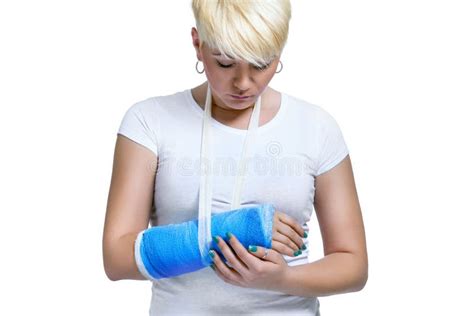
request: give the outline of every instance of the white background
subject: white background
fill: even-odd
[[[474,45],[474,13],[472,1],[363,0],[359,1],[294,1],[289,39],[282,56],[284,70],[273,78],[271,86],[324,107],[339,123],[349,148],[366,228],[369,256],[369,280],[363,291],[320,298],[322,315],[472,315],[473,251],[473,167]],[[103,270],[101,240],[117,129],[126,109],[134,103],[147,97],[166,94],[194,86],[206,80],[194,70],[196,59],[190,33],[194,22],[189,0],[175,1],[5,1],[0,3],[0,132],[2,153],[0,168],[1,315],[146,315],[149,307],[150,283],[138,281],[108,281]],[[312,221],[312,261],[322,255],[321,243],[316,222]]]

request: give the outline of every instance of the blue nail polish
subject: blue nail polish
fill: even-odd
[[[232,235],[230,232],[227,232],[226,235],[229,240],[231,239]]]
[[[209,252],[210,257],[214,260],[215,255],[213,251],[212,250],[210,251]]]
[[[256,252],[257,251],[257,247],[253,245],[249,245],[249,250],[252,252]]]

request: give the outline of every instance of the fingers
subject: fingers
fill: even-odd
[[[272,249],[280,253],[281,254],[286,255],[291,257],[295,257],[301,255],[302,251],[303,250],[299,249],[295,250],[289,247],[284,243],[282,243],[278,241],[272,240]]]
[[[213,250],[212,249],[209,253],[209,254],[213,260],[213,265],[212,263],[210,267],[215,271],[218,276],[226,282],[234,285],[238,285],[238,282],[236,281],[238,278],[237,272],[232,268],[227,266],[220,258],[219,254]]]
[[[277,224],[273,233],[272,240],[275,240],[284,244],[290,249],[293,249],[293,251],[298,251],[303,243],[303,242],[299,236],[290,228],[284,224]]]
[[[297,221],[290,216],[286,214],[281,212],[277,212],[277,215],[280,221],[286,224],[292,228],[300,237],[305,238],[305,233],[303,228],[297,222]]]
[[[291,256],[294,252],[294,255],[298,255],[297,252],[307,249],[302,238],[307,238],[307,233],[303,229],[292,217],[278,211],[275,211],[273,228],[272,235],[272,240],[278,241],[281,245],[283,253]],[[301,238],[300,233],[302,236]]]
[[[288,266],[283,256],[274,250],[258,246],[251,245],[246,250],[234,235],[229,238],[229,243],[232,243],[235,248],[236,253],[240,253],[244,251],[246,255],[244,261],[254,262],[257,264],[251,265],[252,269],[246,270],[244,269],[243,273],[236,268],[229,267],[223,261],[219,255],[215,250],[211,250],[209,254],[213,261],[211,268],[216,272],[217,276],[226,282],[237,286],[246,287],[254,287],[251,282],[255,283],[259,277],[265,277],[274,279],[275,275],[281,275],[283,270],[282,265]],[[218,245],[225,256],[228,261],[234,261],[231,257],[233,255],[225,241],[216,236]],[[274,274],[269,276],[268,276],[270,272]],[[279,269],[278,272],[274,270]]]
[[[227,233],[228,244],[229,243],[231,247],[219,236],[214,236],[214,241],[218,246],[227,261],[231,264],[233,268],[241,274],[245,274],[248,269],[248,266],[253,258],[242,245],[235,236],[234,237],[231,233]]]
[[[275,227],[274,235],[273,238],[281,242],[286,244],[289,247],[295,250],[301,249],[304,243],[302,238],[289,226],[287,224],[280,222],[276,222]]]
[[[276,263],[278,263],[285,260],[277,253],[277,252],[271,249],[266,248],[258,246],[255,246],[251,245],[250,247],[249,245],[249,252],[256,257],[261,259],[262,260],[270,261]]]

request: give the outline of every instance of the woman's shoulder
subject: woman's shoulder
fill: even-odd
[[[166,94],[160,94],[140,99],[139,99],[133,103],[128,107],[128,111],[146,117],[161,117],[170,115],[175,115],[183,112],[181,108],[187,102],[187,98],[186,94],[188,89]]]
[[[184,98],[186,93],[188,89],[184,89],[186,90],[181,90],[176,92],[156,95],[140,99],[131,105],[134,107],[144,109],[164,107],[168,106],[172,104],[181,103]]]
[[[330,112],[325,107],[306,98],[297,96],[283,92],[281,96],[287,98],[287,104],[288,108],[300,118],[307,118],[311,120],[324,121],[333,120],[334,118]]]

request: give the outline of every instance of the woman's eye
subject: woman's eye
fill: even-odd
[[[257,70],[261,70],[262,71],[266,69],[270,66],[270,64],[266,64],[268,65],[265,65],[261,67],[255,66],[257,65],[254,66]]]
[[[253,65],[254,68],[260,71],[262,71],[266,69],[270,66],[271,63],[268,64],[261,67],[256,66],[258,65]],[[223,64],[217,61],[217,63],[220,67],[225,68],[229,68],[233,66],[233,64]]]
[[[233,65],[232,64],[228,65],[222,64],[219,62],[217,62],[218,65],[223,68],[229,68]]]

